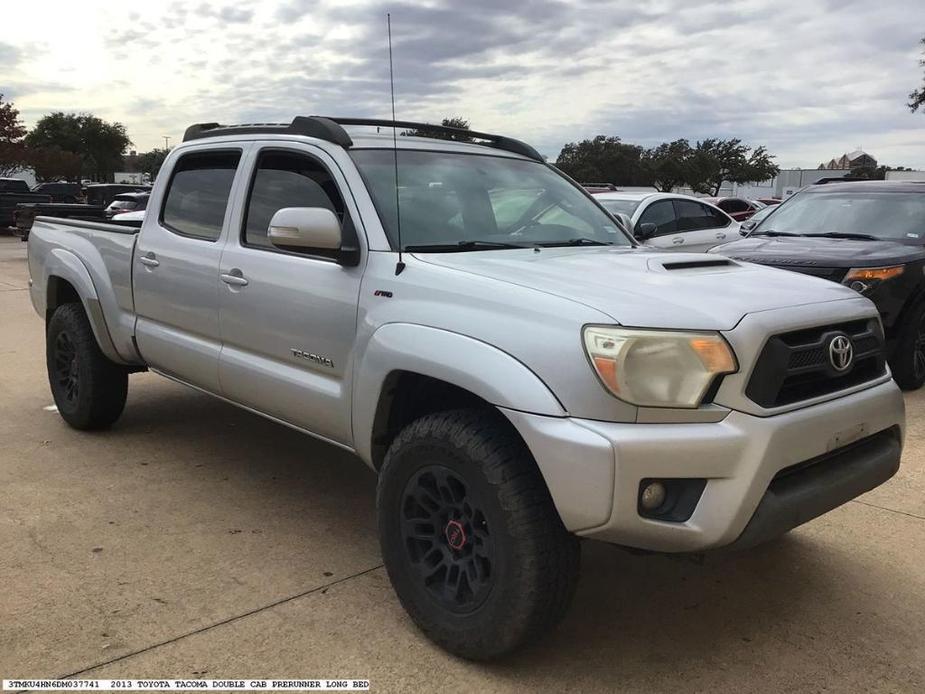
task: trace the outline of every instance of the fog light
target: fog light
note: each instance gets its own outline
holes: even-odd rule
[[[664,485],[660,482],[651,482],[644,487],[641,493],[640,499],[640,503],[643,509],[650,511],[654,510],[661,506],[664,502],[666,497],[666,490]]]
[[[854,281],[850,283],[849,287],[859,293],[864,293],[868,289],[868,285],[863,282],[859,281]]]

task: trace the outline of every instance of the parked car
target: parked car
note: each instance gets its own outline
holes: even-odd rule
[[[105,208],[105,215],[110,218],[121,213],[131,212],[145,209],[151,193],[146,192],[137,192],[135,193],[125,193],[116,195],[110,204]]]
[[[0,194],[5,193],[28,194],[32,191],[31,190],[27,182],[21,179],[7,178],[0,178]]]
[[[150,186],[131,184],[93,184],[85,187],[85,192],[87,204],[95,205],[105,208],[111,203],[116,196],[124,193],[141,192],[150,192]]]
[[[3,178],[0,182],[0,230],[15,226],[15,210],[20,203],[50,202],[50,196],[32,193],[26,181],[21,179]]]
[[[700,198],[703,200],[718,207],[735,220],[741,222],[749,218],[765,205],[764,203],[752,201],[743,198],[729,197],[724,198]]]
[[[82,186],[78,183],[60,182],[49,182],[37,184],[33,188],[31,192],[41,194],[48,195],[53,203],[77,204],[84,203],[85,199]]]
[[[496,657],[543,633],[561,618],[576,587],[581,536],[658,552],[697,552],[719,547],[745,547],[779,535],[884,482],[897,471],[902,447],[903,400],[881,357],[878,312],[868,300],[838,284],[701,254],[655,252],[638,246],[588,194],[547,164],[535,148],[511,138],[465,130],[474,143],[376,134],[376,128],[437,129],[409,122],[302,117],[285,126],[191,126],[164,162],[140,230],[99,223],[39,218],[29,240],[30,299],[46,325],[47,368],[58,413],[76,429],[100,429],[116,422],[125,405],[130,372],[149,369],[353,452],[378,473],[377,508],[382,559],[402,605],[425,634],[452,653],[475,659]]]
[[[53,203],[45,201],[37,203],[31,202],[18,204],[13,214],[14,225],[22,240],[27,242],[35,219],[40,216],[46,216],[82,220],[104,220],[105,216],[103,208],[82,204]],[[39,196],[47,200],[47,196]]]
[[[676,194],[643,192],[608,192],[594,194],[595,199],[611,213],[626,215],[636,238],[650,246],[687,251],[704,251],[712,247],[739,237],[738,223],[721,210],[694,197]]]
[[[781,204],[782,200],[778,198],[757,198],[756,200],[762,203],[767,206],[775,206]]]
[[[915,389],[925,384],[925,224],[925,183],[881,181],[838,182],[804,188],[754,225],[751,220],[743,224],[749,237],[715,248],[715,252],[734,258],[817,276],[849,286],[873,301],[879,310],[886,337],[886,352],[895,379],[904,389]]]
[[[126,223],[132,225],[140,225],[145,216],[145,210],[136,211],[116,214],[111,219],[112,222],[121,223]]]

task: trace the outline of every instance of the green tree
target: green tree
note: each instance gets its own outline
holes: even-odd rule
[[[399,134],[406,136],[413,136],[464,142],[472,142],[473,138],[460,133],[449,133],[424,126],[422,128],[403,131]],[[441,125],[445,127],[455,128],[461,130],[470,130],[470,125],[469,121],[460,117],[442,118]]]
[[[742,183],[767,180],[777,175],[780,168],[773,163],[773,158],[762,145],[753,149],[736,138],[725,140],[714,138],[709,138],[702,141],[698,141],[692,152],[689,162],[687,183],[694,192],[717,196],[723,182]]]
[[[911,111],[915,112],[920,108],[925,107],[925,82],[923,82],[923,86],[909,93],[909,101],[908,105]],[[925,58],[919,60],[920,67],[925,67]],[[925,37],[920,41],[925,47]],[[925,49],[923,49],[923,53],[925,53]],[[925,108],[923,108],[923,112],[925,112]]]
[[[579,182],[598,182],[632,186],[651,185],[651,179],[642,164],[643,147],[624,143],[618,137],[599,135],[594,138],[564,145],[557,158],[556,165],[559,169]]]
[[[171,150],[166,148],[155,148],[150,151],[139,155],[138,162],[140,170],[149,175],[152,181],[156,178],[159,171],[162,166],[164,161]]]
[[[132,144],[123,125],[117,122],[109,123],[91,114],[80,114],[55,112],[40,119],[33,130],[26,136],[25,143],[32,149],[43,149],[57,147],[66,152],[70,152],[79,156],[81,160],[81,169],[77,176],[88,175],[95,180],[112,182],[115,170],[121,165],[123,152]]]
[[[78,181],[83,163],[81,157],[77,154],[63,150],[59,147],[52,146],[33,149],[30,149],[28,154],[29,164],[33,169],[37,181],[42,182],[65,180]]]
[[[653,186],[661,192],[671,192],[674,188],[687,183],[690,176],[689,170],[693,151],[687,139],[679,139],[669,143],[663,143],[644,152],[641,161],[642,167],[646,171]]]
[[[903,171],[912,169],[902,166],[898,167],[894,167],[883,165],[875,167],[871,166],[859,166],[851,169],[848,176],[852,178],[857,178],[871,180],[885,180],[887,171]]]
[[[0,177],[6,177],[10,176],[20,169],[27,165],[26,150],[23,139],[27,132],[21,121],[19,112],[11,102],[3,102],[3,93],[0,93]]]

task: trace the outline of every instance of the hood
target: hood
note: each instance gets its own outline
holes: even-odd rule
[[[721,330],[731,329],[748,313],[799,305],[843,299],[857,299],[857,293],[832,282],[785,271],[737,262],[713,255],[690,253],[664,253],[642,248],[585,248],[544,249],[539,252],[526,249],[436,254],[415,254],[415,258],[440,266],[529,288],[575,301],[604,313],[620,324],[633,327]]]
[[[717,253],[743,261],[788,266],[841,268],[858,267],[871,267],[901,264],[925,258],[925,249],[921,246],[889,241],[873,241],[846,239],[755,236],[727,243],[711,249],[711,253]]]

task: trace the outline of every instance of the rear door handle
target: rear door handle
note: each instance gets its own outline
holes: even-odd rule
[[[222,281],[229,285],[236,286],[247,286],[249,281],[245,279],[241,270],[237,268],[233,268],[227,273],[222,273],[220,277]]]
[[[726,238],[726,234],[721,232],[716,234],[716,238],[718,239],[722,239]]]
[[[679,245],[684,243],[684,239],[681,237],[675,237],[671,242],[675,245]]]
[[[146,254],[139,257],[139,262],[147,266],[151,267],[155,267],[159,266],[159,262],[156,258],[156,255],[152,252],[147,252]]]

